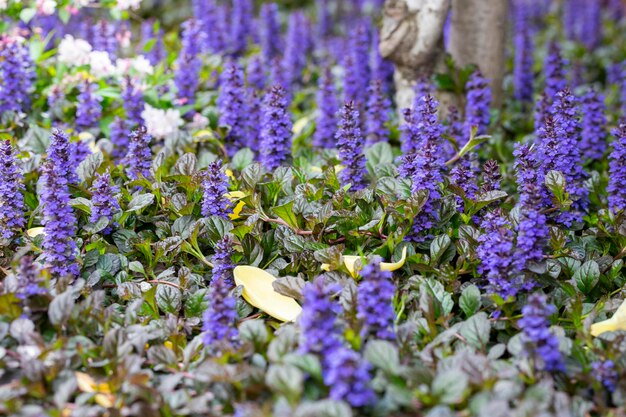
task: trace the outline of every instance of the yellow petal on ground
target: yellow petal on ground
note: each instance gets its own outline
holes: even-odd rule
[[[620,306],[611,318],[597,323],[592,324],[590,330],[592,336],[596,337],[603,333],[611,331],[624,330],[626,331],[626,300],[624,300]]]
[[[380,266],[382,271],[394,271],[399,269],[405,264],[407,253],[407,247],[405,246],[402,252],[402,256],[400,260],[396,262],[392,263],[381,262]],[[357,274],[356,267],[356,262],[362,257],[354,255],[346,255],[342,256],[342,260],[346,268],[354,278]],[[330,271],[330,264],[322,264],[321,269],[325,271]]]
[[[237,266],[233,271],[236,284],[243,286],[243,290],[242,295],[247,302],[263,311],[269,315],[281,321],[294,321],[300,314],[302,310],[300,306],[294,299],[278,293],[274,290],[272,284],[276,279],[274,276],[263,270],[252,266]]]
[[[103,394],[99,393],[94,396],[94,399],[97,404],[103,407],[108,408],[112,408],[114,404],[114,400],[115,400],[114,396],[110,394]]]
[[[35,228],[28,229],[27,232],[26,232],[29,237],[33,238],[39,235],[44,234],[44,227],[33,227]]]
[[[245,201],[239,201],[233,209],[233,213],[229,214],[229,219],[234,220],[240,218],[241,211],[245,205]],[[231,202],[241,198],[247,197],[245,193],[241,191],[233,191],[226,194],[226,196]]]
[[[79,389],[83,392],[92,393],[96,391],[96,383],[94,379],[90,375],[80,372],[75,372],[75,376],[77,381],[77,385]]]

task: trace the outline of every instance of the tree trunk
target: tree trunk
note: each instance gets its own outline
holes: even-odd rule
[[[452,0],[452,20],[449,50],[457,65],[462,67],[471,64],[476,64],[486,78],[491,80],[493,94],[494,106],[498,107],[501,103],[502,97],[502,84],[504,73],[505,58],[504,54],[506,33],[506,24],[508,17],[508,1],[502,0]]]
[[[396,104],[399,109],[411,106],[414,96],[413,86],[420,77],[432,75],[434,72],[445,71],[444,65],[445,53],[443,38],[444,25],[452,2],[452,26],[450,36],[450,53],[460,67],[470,64],[478,65],[484,76],[491,80],[493,89],[493,104],[498,107],[501,102],[504,67],[504,54],[506,22],[508,17],[508,0],[386,0],[380,46],[381,55],[395,63]],[[448,94],[438,94],[444,108],[448,104],[454,104],[454,99]]]

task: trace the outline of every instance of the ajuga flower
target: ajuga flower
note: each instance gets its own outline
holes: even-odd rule
[[[120,211],[120,207],[115,195],[119,190],[119,188],[111,184],[111,177],[108,171],[102,174],[97,174],[94,180],[90,191],[92,192],[92,210],[90,218],[90,222],[94,223],[98,222],[103,216],[109,221],[109,225],[101,232],[104,234],[110,234],[113,229],[117,224],[112,221],[113,215]]]
[[[96,84],[85,80],[78,85],[79,93],[77,97],[76,126],[79,131],[85,131],[98,126],[102,110],[100,102],[101,102],[102,98],[96,95],[95,92],[97,88]]]
[[[212,274],[214,279],[223,279],[226,284],[230,287],[234,286],[233,274],[234,266],[232,259],[234,252],[232,239],[227,235],[217,242],[215,249],[215,253],[212,259],[213,265]]]
[[[141,114],[143,113],[145,105],[142,91],[130,78],[126,78],[122,92],[121,97],[126,115],[126,118],[132,128],[134,128],[145,123]]]
[[[456,142],[457,146],[463,146],[467,139],[469,132],[464,132],[463,122],[461,120],[461,115],[457,107],[453,106],[449,106],[448,111],[447,122],[445,128],[445,134],[452,138]],[[448,156],[452,157],[454,152],[454,148],[450,147],[451,152],[446,153]]]
[[[152,157],[149,144],[152,139],[145,126],[140,126],[130,134],[129,140],[128,152],[125,158],[126,172],[130,179],[137,179],[141,176],[148,178],[150,175],[150,170],[152,162]]]
[[[465,131],[469,132],[472,126],[477,127],[477,135],[486,135],[490,120],[491,90],[488,80],[484,78],[478,69],[471,75],[467,85],[467,99],[466,110]]]
[[[22,183],[23,177],[19,167],[10,141],[0,141],[0,236],[5,239],[10,239],[15,235],[15,231],[23,227],[25,223],[24,214],[24,198],[22,194],[24,187]]]
[[[282,63],[285,79],[291,86],[300,80],[302,71],[306,67],[307,59],[307,55],[312,44],[310,36],[310,23],[301,11],[294,11],[289,15],[289,19],[284,56]]]
[[[288,105],[285,96],[285,90],[279,85],[274,85],[266,95],[264,102],[263,108],[260,151],[261,155],[260,158],[261,162],[266,168],[270,172],[274,170],[285,163],[291,152],[291,136],[292,124],[288,110]]]
[[[34,66],[29,53],[28,44],[10,36],[4,35],[0,37],[0,113],[8,111],[16,111],[25,112],[29,110],[30,102],[29,94],[35,77],[34,70]]]
[[[70,183],[76,183],[78,179],[76,172],[75,160],[72,156],[73,147],[67,135],[62,131],[58,129],[53,129],[50,139],[50,144],[47,151],[48,157],[59,177],[63,178]]]
[[[491,191],[499,190],[500,188],[501,177],[502,177],[499,164],[494,160],[488,160],[483,166],[483,182],[480,188],[480,192],[484,194]]]
[[[514,98],[525,103],[531,103],[533,96],[533,81],[534,77],[533,70],[533,41],[527,21],[517,24],[514,39],[515,47],[513,79],[514,89]]]
[[[478,270],[488,281],[488,291],[493,294],[497,294],[506,299],[507,297],[516,295],[518,291],[517,283],[512,280],[510,276],[513,262],[514,235],[510,224],[501,211],[498,209],[494,211],[486,213],[481,223],[481,228],[485,231],[478,239],[478,246],[476,250],[477,256],[481,261]]]
[[[248,144],[249,148],[257,154],[260,150],[260,142],[262,127],[262,125],[258,122],[262,120],[263,110],[263,103],[262,92],[253,88],[248,88],[247,93],[248,113],[247,134],[249,139]]]
[[[598,47],[602,39],[602,3],[595,1],[588,1],[584,3],[583,10],[578,11],[579,15],[582,12],[584,16],[581,23],[581,31],[584,36],[581,36],[581,40],[588,50],[591,51],[597,47]]]
[[[161,27],[159,27],[155,30],[154,20],[144,20],[141,25],[142,42],[141,44],[142,50],[146,51],[148,43],[152,43],[152,44],[149,50],[145,52],[146,56],[151,65],[155,66],[165,59],[166,55],[163,39],[163,31]]]
[[[339,128],[335,136],[339,153],[339,158],[344,168],[340,173],[340,180],[343,186],[350,184],[353,191],[361,190],[367,186],[366,172],[366,160],[362,150],[364,145],[364,142],[359,125],[359,114],[354,102],[350,101],[345,103],[340,112]]]
[[[421,148],[424,143],[428,141],[440,141],[443,131],[443,127],[439,122],[437,116],[437,109],[438,103],[429,92],[428,84],[424,82],[419,82],[415,98],[412,108],[403,110],[403,115],[406,122],[401,126],[402,136],[402,140],[401,149],[404,154],[412,153]]]
[[[565,0],[563,3],[562,18],[564,30],[567,38],[569,40],[575,41],[580,39],[581,35],[581,19],[578,18],[581,10],[584,6],[580,0]],[[585,14],[585,19],[588,18]]]
[[[313,139],[314,146],[322,148],[330,148],[334,147],[334,136],[337,129],[337,120],[336,116],[338,109],[338,105],[331,71],[328,65],[319,80],[319,84],[316,97],[317,103],[318,114],[316,122],[316,128]]]
[[[248,64],[246,70],[246,77],[247,85],[257,90],[258,91],[262,91],[265,87],[265,82],[266,78],[265,73],[265,67],[260,55],[256,55],[248,61]]]
[[[115,35],[115,26],[111,24],[105,19],[100,19],[94,27],[92,47],[96,51],[106,51],[112,59],[115,56],[117,48],[117,41]]]
[[[392,281],[392,273],[388,271],[382,271],[380,267],[381,257],[374,257],[370,262],[361,269],[360,274],[363,279],[359,284],[357,298],[357,318],[363,322],[363,327],[361,332],[361,336],[364,341],[368,334],[379,339],[393,340],[395,336],[393,328],[394,326],[395,315],[392,303],[395,292],[395,287]]]
[[[113,146],[112,155],[116,161],[120,161],[128,152],[129,136],[130,129],[127,127],[127,123],[125,119],[116,116],[110,126],[110,140]]]
[[[317,33],[317,37],[322,39],[329,35],[332,30],[332,17],[329,5],[329,0],[316,0],[317,25],[316,28]]]
[[[198,55],[201,52],[200,47],[203,43],[204,35],[199,24],[195,19],[187,20],[183,25],[182,48],[177,61],[177,67],[174,78],[174,81],[177,88],[177,97],[180,104],[188,105],[195,103],[195,95],[198,88],[200,71],[202,66],[202,61]]]
[[[260,9],[260,17],[261,21],[260,30],[260,40],[261,52],[264,62],[269,63],[273,57],[279,54],[282,49],[281,46],[280,31],[280,21],[278,5],[275,3],[263,3]]]
[[[310,353],[318,355],[322,358],[329,357],[332,352],[342,345],[341,338],[341,328],[337,319],[341,311],[340,304],[330,298],[341,289],[337,284],[326,284],[324,276],[319,276],[312,282],[305,283],[302,294],[304,300],[299,321],[301,330],[299,352],[304,353]]]
[[[43,248],[43,256],[46,268],[55,276],[78,275],[79,269],[75,256],[76,244],[73,239],[76,232],[76,220],[70,202],[70,197],[67,177],[61,175],[62,167],[57,166],[58,161],[48,159],[42,169],[42,186],[40,192],[40,200],[42,207],[44,231]]]
[[[567,81],[565,75],[565,62],[561,56],[559,45],[555,42],[550,42],[549,49],[544,63],[545,79],[544,93],[548,100],[552,100],[556,95],[560,91],[567,87]]]
[[[227,65],[221,77],[219,95],[217,101],[217,105],[219,112],[219,121],[221,125],[229,126],[230,130],[226,139],[226,148],[229,156],[233,156],[238,150],[248,145],[247,130],[247,120],[246,116],[248,112],[247,104],[245,98],[243,71],[235,61]]]
[[[325,385],[329,387],[329,398],[339,401],[345,401],[354,407],[360,407],[372,404],[376,399],[376,395],[369,386],[371,365],[362,358],[360,354],[344,346],[340,346],[324,359],[323,376]]]
[[[608,192],[609,208],[614,211],[620,211],[626,209],[626,122],[622,122],[617,129],[613,131],[614,140],[612,143],[612,151],[609,157],[610,161],[609,178],[609,183],[607,189]]]
[[[344,72],[344,101],[354,101],[357,108],[365,105],[367,88],[369,81],[368,55],[369,53],[369,34],[365,25],[359,25],[357,29],[352,35],[349,47],[343,62]]]
[[[515,263],[518,271],[527,269],[530,263],[540,263],[543,259],[544,251],[547,246],[549,238],[549,232],[546,215],[541,212],[542,195],[538,184],[528,184],[525,188],[525,195],[523,201],[520,206],[520,215],[517,227],[517,233]]]
[[[368,92],[369,97],[368,99],[366,116],[367,136],[367,142],[369,145],[388,140],[389,132],[385,125],[389,118],[391,104],[389,100],[385,95],[382,79],[373,79],[369,87]]]
[[[552,305],[547,303],[545,295],[538,293],[531,294],[526,303],[522,308],[522,318],[517,322],[523,333],[522,338],[526,346],[526,353],[535,360],[535,366],[540,370],[545,370],[550,372],[561,371],[565,370],[562,354],[559,350],[559,342],[557,337],[549,331],[549,316],[556,312],[556,308]]]
[[[241,55],[247,49],[249,36],[251,35],[253,18],[253,4],[251,0],[233,0],[232,4],[230,24],[230,50],[233,55]]]
[[[394,66],[391,62],[382,57],[379,50],[380,37],[377,29],[372,30],[370,58],[369,60],[371,71],[371,78],[374,79],[381,80],[384,93],[388,93],[390,89],[390,85],[393,80]]]
[[[223,347],[232,347],[238,345],[238,331],[236,327],[237,315],[235,298],[230,293],[230,289],[233,281],[232,274],[232,268],[220,268],[219,271],[213,271],[213,276],[210,285],[208,296],[208,306],[203,315],[203,329],[204,335],[203,340],[204,344],[220,351]],[[229,242],[223,242],[224,245],[229,245]],[[219,261],[225,261],[225,258]]]
[[[476,183],[476,176],[472,169],[471,169],[468,164],[461,162],[454,166],[450,172],[450,183],[460,187],[468,198],[473,199],[478,191],[478,186]],[[464,202],[459,196],[456,199],[459,212],[464,212]]]
[[[229,202],[225,195],[228,187],[228,177],[221,171],[222,165],[221,161],[217,160],[209,164],[202,183],[203,190],[202,215],[206,217],[209,216],[218,216],[226,218],[231,211]]]
[[[607,391],[612,392],[616,390],[619,379],[619,374],[616,369],[615,364],[612,360],[608,360],[604,361],[595,361],[591,363],[592,369],[591,374],[595,380],[602,384],[602,385]]]
[[[49,291],[42,285],[44,281],[41,272],[40,267],[36,264],[31,256],[22,256],[15,275],[17,280],[16,296],[21,300],[25,300],[33,296],[45,294]]]
[[[602,158],[606,149],[605,133],[604,128],[607,122],[605,115],[604,95],[591,89],[582,97],[582,130],[580,146],[584,160],[598,160]]]
[[[286,77],[285,70],[283,65],[283,61],[279,57],[275,57],[270,63],[270,81],[271,85],[277,85],[282,86],[289,95],[291,90],[291,85]]]

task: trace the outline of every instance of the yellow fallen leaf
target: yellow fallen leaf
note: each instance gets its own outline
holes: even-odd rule
[[[229,214],[229,219],[234,220],[240,218],[241,211],[245,205],[245,201],[239,201],[233,209],[233,213]],[[247,197],[245,193],[241,191],[233,191],[226,194],[226,196],[231,202],[241,198]]]
[[[85,373],[79,372],[75,372],[75,376],[77,381],[77,385],[80,390],[84,392],[91,393],[97,392],[107,394],[111,393],[110,387],[108,383],[98,383],[89,375]]]
[[[274,318],[283,321],[294,321],[300,314],[302,310],[300,306],[293,298],[287,297],[274,291],[272,284],[276,279],[274,276],[263,270],[252,266],[237,266],[233,271],[236,284],[244,286],[242,294],[245,300]]]
[[[105,394],[99,393],[94,396],[94,398],[96,403],[101,406],[107,408],[111,408],[114,406],[114,402],[115,398],[114,396],[110,394]]]
[[[596,337],[603,333],[611,331],[622,330],[626,330],[626,300],[624,300],[617,310],[610,319],[605,320],[597,323],[592,324],[590,330],[592,336]]]
[[[381,270],[386,271],[394,271],[400,269],[404,264],[406,260],[407,251],[407,247],[405,246],[402,252],[402,256],[400,260],[396,262],[392,263],[381,262],[380,264]],[[352,255],[345,255],[341,257],[346,268],[354,278],[357,275],[358,271],[356,271],[356,262],[362,258],[360,256]],[[322,264],[321,268],[325,271],[330,271],[331,269],[330,264]]]
[[[33,238],[44,233],[44,227],[35,227],[27,230],[27,235],[32,238]]]

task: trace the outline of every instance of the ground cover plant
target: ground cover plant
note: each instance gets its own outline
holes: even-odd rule
[[[619,1],[511,1],[502,105],[477,65],[460,67],[449,57],[445,68],[416,83],[414,104],[407,110],[394,105],[393,65],[381,57],[378,48],[382,0],[270,2],[200,0],[141,5],[139,0],[0,1],[0,414],[16,416],[524,416],[618,416],[626,414],[626,317],[623,260],[626,250],[626,63],[624,7]],[[153,10],[185,16],[180,26]]]

